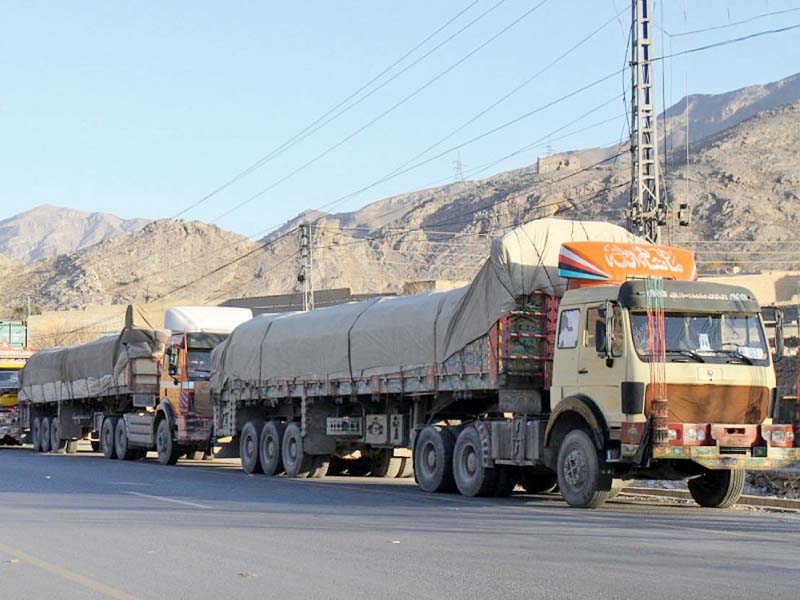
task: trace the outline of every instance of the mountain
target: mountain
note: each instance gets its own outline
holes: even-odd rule
[[[800,73],[768,84],[748,86],[734,91],[718,94],[694,94],[680,100],[664,112],[665,125],[663,119],[659,119],[659,125],[668,132],[667,146],[676,150],[685,147],[687,131],[687,111],[689,116],[688,129],[690,143],[714,135],[746,120],[761,112],[779,107],[800,100]]]
[[[8,258],[25,263],[78,250],[92,245],[116,235],[137,231],[149,222],[146,218],[125,220],[110,214],[94,212],[90,213],[72,209],[47,205],[41,205],[0,222],[0,254]]]
[[[590,168],[573,164],[539,172],[536,164],[479,180],[462,182],[396,195],[351,212],[335,214],[304,213],[281,229],[286,232],[299,222],[315,221],[313,282],[316,289],[350,287],[353,292],[401,292],[406,282],[435,279],[469,280],[487,255],[491,238],[509,230],[516,223],[547,216],[608,221],[623,224],[631,169],[627,152],[616,160]],[[161,220],[132,233],[120,234],[83,248],[23,265],[0,263],[0,316],[24,296],[31,296],[43,310],[77,308],[100,304],[142,303],[164,298],[217,304],[227,298],[285,293],[296,289],[300,251],[298,234],[269,236],[267,246],[204,223]],[[694,219],[688,228],[667,227],[670,240],[696,249],[700,267],[707,272],[743,268],[793,267],[769,244],[780,241],[792,244],[800,227],[800,99],[790,103],[765,109],[724,128],[708,127],[712,133],[691,143],[689,163],[680,147],[667,157],[666,190],[673,203],[689,201]],[[727,115],[730,123],[767,97],[745,104],[741,90],[728,96],[732,104],[726,109],[716,96],[707,98],[696,106],[709,106],[704,115]],[[776,90],[792,88],[796,77],[784,85],[770,84],[772,103],[781,97]],[[600,150],[571,153],[570,157],[595,156]]]

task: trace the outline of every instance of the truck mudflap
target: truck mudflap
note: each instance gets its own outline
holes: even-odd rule
[[[176,437],[179,444],[198,443],[205,443],[210,440],[213,417],[186,415],[188,416],[179,416],[175,418],[177,429]]]
[[[769,470],[781,468],[800,460],[800,452],[792,425],[776,424],[719,424],[697,423],[668,423],[668,441],[663,445],[653,444],[649,454],[653,460],[691,460],[709,469],[728,469]],[[621,427],[621,455],[625,462],[642,456],[641,443],[648,444],[647,427],[645,423],[626,423]]]

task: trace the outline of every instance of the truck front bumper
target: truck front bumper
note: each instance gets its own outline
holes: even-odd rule
[[[710,469],[732,469],[765,470],[779,469],[800,460],[800,447],[796,446],[796,439],[793,426],[789,424],[721,424],[697,423],[669,423],[667,429],[668,437],[664,444],[653,444],[650,455],[653,459],[690,460]],[[622,444],[621,452],[623,459],[634,459],[641,454],[640,445],[644,437],[645,423],[632,423],[623,426],[621,438]]]
[[[23,432],[21,428],[16,426],[0,426],[0,440],[7,438],[11,438],[15,440],[22,440]]]
[[[176,417],[176,421],[177,429],[176,436],[178,444],[191,444],[195,445],[208,443],[210,440],[213,418],[209,417],[204,417],[189,415]]]
[[[757,447],[736,449],[738,453],[723,452],[719,446],[669,446],[661,448],[653,448],[652,457],[656,459],[689,459],[709,469],[773,470],[787,466],[793,462],[800,461],[800,448]]]

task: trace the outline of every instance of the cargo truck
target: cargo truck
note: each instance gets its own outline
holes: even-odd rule
[[[72,347],[47,349],[36,354],[22,371],[20,396],[24,423],[31,428],[31,440],[35,450],[41,452],[75,452],[80,439],[93,440],[105,457],[131,460],[143,457],[149,450],[156,450],[161,464],[175,464],[180,456],[208,452],[211,441],[211,406],[195,400],[195,392],[205,386],[210,375],[208,368],[211,349],[224,338],[233,326],[252,316],[248,309],[186,307],[166,310],[165,330],[134,327],[133,312],[129,306],[123,331],[118,335],[105,337],[90,343]]]
[[[19,373],[33,352],[27,348],[27,326],[25,322],[1,320],[0,325],[0,444],[19,445],[23,443],[24,433],[20,412],[18,407]]]
[[[745,470],[779,468],[800,457],[792,426],[772,423],[776,383],[757,303],[750,291],[740,287],[698,282],[692,253],[681,249],[647,244],[618,227],[603,223],[541,219],[518,228],[493,242],[490,255],[473,282],[463,289],[403,298],[381,298],[302,313],[259,316],[241,325],[212,352],[212,386],[215,434],[237,438],[244,471],[294,477],[323,477],[332,457],[346,457],[358,452],[385,464],[411,451],[417,484],[427,492],[459,491],[467,496],[508,495],[517,484],[534,493],[558,488],[566,501],[574,507],[598,507],[614,492],[616,482],[631,479],[686,479],[693,498],[704,507],[727,507],[742,493]]]

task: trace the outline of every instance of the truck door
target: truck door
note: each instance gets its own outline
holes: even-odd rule
[[[606,318],[606,304],[587,307],[579,351],[577,370],[578,385],[581,393],[591,398],[603,411],[609,426],[618,426],[623,420],[621,408],[621,384],[626,374],[624,355],[624,326],[622,312],[618,305],[611,305],[614,316],[612,325],[613,329],[611,340],[611,359],[607,358],[604,348],[605,340],[601,339],[598,345],[597,334],[605,330]],[[601,326],[598,330],[598,322]]]
[[[556,346],[553,365],[553,380],[551,392],[551,403],[553,407],[561,400],[577,392],[578,386],[577,368],[579,351],[578,347],[581,336],[581,307],[564,307],[561,311],[559,316]]]

